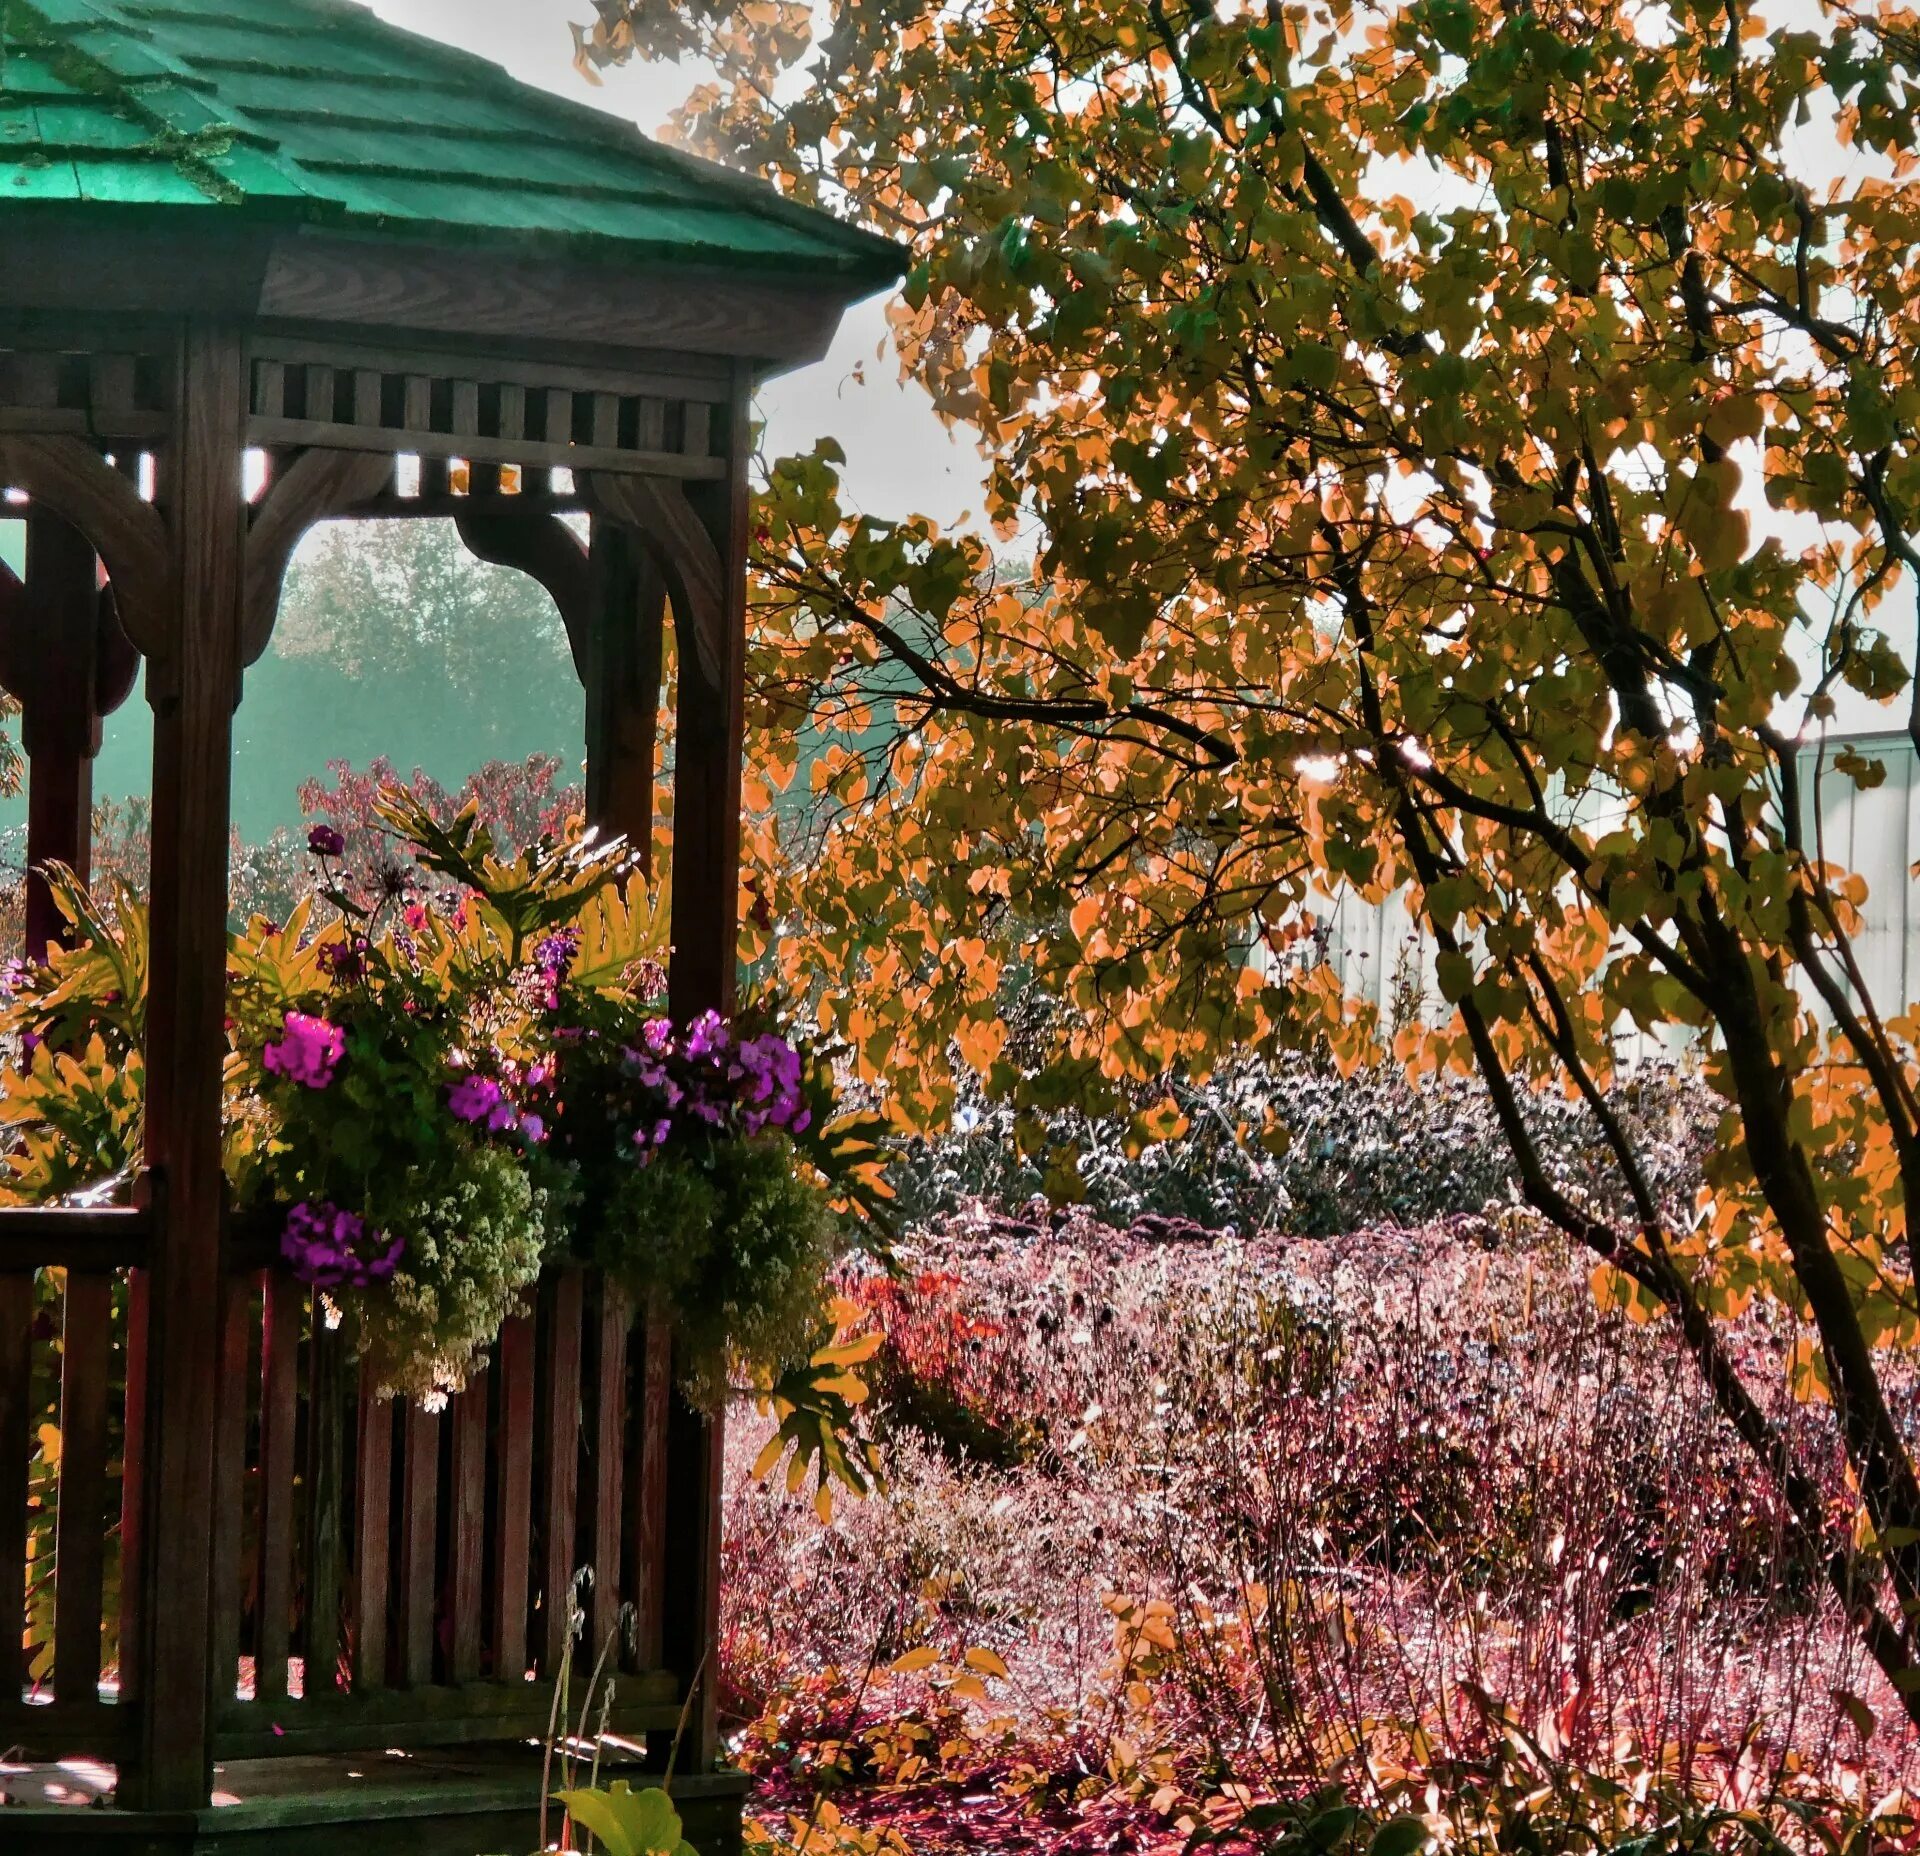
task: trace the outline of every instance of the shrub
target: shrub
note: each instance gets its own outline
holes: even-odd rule
[[[1125,1226],[1147,1218],[1208,1229],[1327,1236],[1382,1223],[1414,1224],[1513,1201],[1513,1164],[1482,1082],[1461,1076],[1414,1083],[1396,1066],[1368,1066],[1346,1075],[1324,1058],[1301,1054],[1236,1064],[1199,1083],[1165,1078],[1127,1107],[1099,1116],[1071,1106],[1046,1110],[990,1099],[976,1079],[966,1083],[952,1133],[910,1143],[890,1171],[906,1221],[925,1222],[953,1215],[975,1198],[1009,1208],[1052,1197],[1077,1199],[1103,1223]],[[1715,1143],[1721,1108],[1685,1070],[1652,1062],[1636,1069],[1613,1091],[1612,1102],[1649,1156],[1655,1189],[1689,1212],[1702,1159]],[[1608,1204],[1609,1172],[1589,1111],[1556,1095],[1535,1095],[1525,1103],[1540,1145],[1564,1186]],[[1135,1118],[1147,1099],[1169,1096],[1185,1128],[1171,1139],[1143,1143]]]
[[[897,1274],[862,1273],[849,1289],[885,1337],[867,1372],[891,1493],[813,1530],[780,1493],[736,1479],[728,1494],[725,1702],[783,1812],[795,1787],[830,1782],[844,1815],[870,1825],[927,1823],[933,1851],[987,1846],[1005,1810],[1045,1847],[1079,1848],[1068,1833],[1309,1856],[1368,1849],[1384,1824],[1414,1813],[1434,1848],[1516,1851],[1808,1841],[1813,1821],[1858,1825],[1911,1756],[1899,1706],[1855,1647],[1818,1570],[1785,1551],[1779,1498],[1696,1395],[1691,1368],[1668,1333],[1598,1309],[1577,1259],[1533,1221],[1464,1219],[1320,1239],[1165,1243],[1073,1215],[1058,1232],[976,1210],[906,1240]],[[1750,1316],[1734,1330],[1749,1372],[1780,1389],[1770,1415],[1800,1459],[1819,1463],[1837,1516],[1844,1479],[1831,1414],[1785,1397],[1792,1332]],[[956,1718],[908,1672],[928,1649],[950,1664],[963,1647],[985,1647],[1009,1672]],[[902,1721],[931,1729],[912,1804],[889,1752]],[[735,1440],[742,1469],[758,1439],[747,1427]],[[1901,1836],[1897,1798],[1876,1835]],[[1724,1813],[1766,1807],[1743,1829]],[[1839,1523],[1826,1550],[1852,1551]]]

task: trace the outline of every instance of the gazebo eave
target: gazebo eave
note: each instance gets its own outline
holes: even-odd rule
[[[885,278],[764,272],[635,253],[599,258],[539,252],[522,241],[495,244],[280,224],[227,215],[154,214],[115,206],[30,208],[0,201],[9,273],[0,315],[22,324],[35,316],[133,319],[212,318],[247,327],[292,327],[356,339],[424,339],[507,355],[577,354],[590,364],[644,354],[745,360],[757,382],[823,358],[848,307],[883,286]]]

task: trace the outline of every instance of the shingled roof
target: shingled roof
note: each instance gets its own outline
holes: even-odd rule
[[[907,262],[899,247],[827,214],[784,200],[762,183],[655,143],[622,119],[527,86],[487,60],[390,26],[353,0],[0,0],[0,216],[17,205],[111,208],[151,216],[191,211],[549,250],[602,260],[627,258],[763,271],[876,287],[900,275]]]

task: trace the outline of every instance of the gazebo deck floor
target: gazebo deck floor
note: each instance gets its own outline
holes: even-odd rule
[[[537,1750],[515,1747],[401,1755],[381,1752],[230,1762],[215,1768],[215,1803],[200,1811],[155,1813],[121,1810],[102,1802],[114,1783],[113,1769],[88,1762],[0,1767],[0,1850],[14,1856],[293,1856],[526,1856],[537,1847],[542,1761]],[[677,1777],[672,1788],[689,1840],[701,1856],[738,1856],[745,1776],[724,1772]],[[650,1782],[639,1768],[627,1768],[635,1785]]]

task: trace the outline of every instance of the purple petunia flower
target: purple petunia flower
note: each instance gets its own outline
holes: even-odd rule
[[[578,929],[562,928],[543,938],[535,944],[533,951],[534,965],[550,978],[556,979],[565,973],[579,949],[580,935]]]
[[[324,1019],[289,1010],[284,1016],[282,1038],[265,1046],[261,1058],[267,1071],[309,1088],[323,1089],[330,1085],[337,1066],[344,1054],[345,1040],[342,1030]]]
[[[364,1288],[393,1276],[404,1250],[404,1240],[369,1226],[363,1218],[328,1201],[303,1201],[290,1208],[281,1238],[281,1254],[298,1279],[320,1288]]]
[[[312,827],[308,835],[308,847],[313,854],[325,858],[338,858],[344,854],[345,842],[343,834],[333,826],[321,824]]]
[[[729,1041],[729,1030],[718,1012],[710,1009],[700,1014],[688,1029],[685,1042],[685,1053],[690,1058],[700,1058],[725,1050]]]
[[[471,1124],[483,1124],[491,1131],[508,1131],[519,1125],[519,1117],[496,1079],[469,1072],[451,1086],[448,1097],[448,1109],[455,1117]]]

